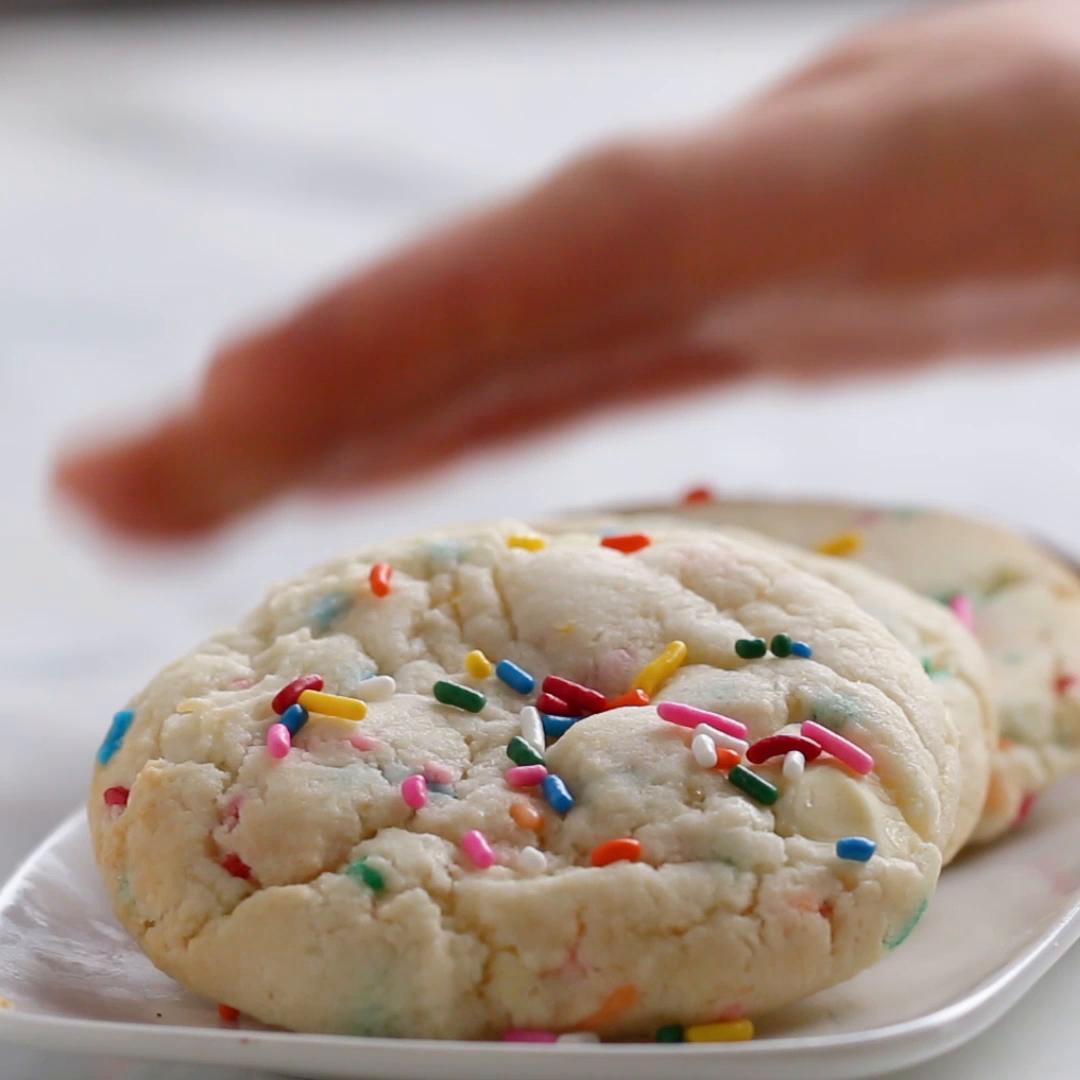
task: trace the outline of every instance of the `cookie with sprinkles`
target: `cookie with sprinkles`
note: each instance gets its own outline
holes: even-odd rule
[[[1043,545],[994,524],[936,510],[817,502],[724,499],[707,504],[665,507],[685,522],[744,526],[794,545],[839,553],[832,557],[838,563],[858,562],[933,600],[975,635],[989,659],[1001,736],[993,751],[988,794],[972,840],[985,843],[1024,820],[1024,808],[1058,777],[1080,770],[1080,580],[1072,564]],[[931,674],[941,677],[932,662]]]
[[[942,700],[958,736],[959,773],[950,781],[957,786],[960,802],[954,833],[944,850],[947,862],[961,849],[979,825],[991,780],[991,762],[998,740],[995,687],[987,658],[967,627],[947,607],[846,558],[829,557],[783,543],[745,528],[709,524],[710,528],[781,555],[791,563],[813,573],[848,593],[866,611],[876,617],[932,674],[933,687]],[[667,515],[636,514],[615,516],[605,515],[570,518],[567,528],[678,528],[680,520]],[[779,633],[767,643],[761,638],[741,639],[735,643],[736,655],[752,661],[767,656],[806,658],[789,633]],[[822,710],[828,723],[842,722],[842,715],[831,716],[826,702]],[[809,659],[815,654],[809,645]]]
[[[855,974],[881,956],[930,898],[957,820],[957,734],[920,662],[847,594],[771,551],[701,530],[648,530],[649,543],[629,551],[599,543],[595,531],[558,534],[515,523],[387,543],[318,568],[273,590],[253,614],[168,667],[119,711],[96,767],[89,806],[95,852],[118,916],[153,961],[192,990],[260,1021],[301,1031],[442,1038],[514,1038],[522,1032],[651,1038],[665,1025],[718,1038],[753,1033],[750,1018]],[[547,729],[534,703],[546,692],[578,707],[572,722]],[[779,644],[764,655],[744,659],[734,648],[739,639]],[[372,569],[393,566],[391,589],[372,591]],[[347,595],[328,621],[321,599]],[[809,657],[788,649],[787,640],[808,645]]]

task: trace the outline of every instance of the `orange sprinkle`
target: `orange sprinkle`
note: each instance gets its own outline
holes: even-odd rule
[[[519,827],[538,832],[543,828],[543,817],[535,808],[523,802],[514,802],[509,809],[510,816]]]
[[[229,1023],[234,1023],[238,1021],[240,1017],[240,1012],[233,1007],[223,1003],[217,1005],[219,1017],[222,1021]]]
[[[738,751],[729,748],[717,747],[717,763],[714,769],[721,770],[727,770],[732,768],[739,764],[741,760],[741,756]]]
[[[600,545],[629,554],[648,546],[651,542],[651,538],[645,533],[629,533],[603,537]]]
[[[597,845],[591,853],[591,863],[593,867],[603,867],[619,861],[638,862],[642,857],[642,850],[640,842],[633,838],[623,837],[609,840]]]
[[[650,702],[650,697],[643,689],[635,688],[615,698],[607,700],[607,709],[636,706],[647,706]]]
[[[635,984],[625,984],[616,988],[604,1001],[596,1011],[574,1025],[576,1030],[593,1030],[611,1025],[617,1021],[623,1013],[634,1007],[640,999],[640,991]]]
[[[378,597],[385,597],[391,592],[390,581],[393,570],[391,564],[382,562],[375,564],[370,571],[369,580],[372,593]]]
[[[681,501],[685,504],[705,503],[715,501],[715,496],[711,489],[706,486],[698,486],[690,489],[684,494]]]

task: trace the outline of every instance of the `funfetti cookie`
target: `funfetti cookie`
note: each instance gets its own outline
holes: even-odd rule
[[[709,524],[707,528],[769,550],[845,591],[867,612],[875,617],[911,652],[928,673],[959,735],[959,808],[954,831],[944,850],[946,863],[964,846],[978,825],[988,792],[991,760],[999,741],[992,677],[985,654],[973,636],[948,607],[927,598],[866,567],[847,560],[820,555],[735,526]],[[684,519],[669,514],[574,515],[550,526],[555,529],[592,530],[604,537],[603,543],[619,546],[635,543],[655,532],[685,525]]]
[[[1000,742],[993,761],[988,797],[973,839],[984,843],[1024,820],[1037,795],[1061,775],[1080,769],[1080,580],[1069,565],[1042,546],[998,526],[942,512],[904,508],[887,509],[819,502],[705,499],[673,508],[682,520],[741,526],[823,553],[839,561],[862,563],[941,603],[974,632],[989,658],[1000,725]]]
[[[248,618],[165,669],[117,715],[99,751],[89,805],[95,851],[119,918],[154,962],[194,991],[269,1023],[306,1031],[398,1036],[553,1039],[560,1032],[590,1031],[604,1037],[651,1037],[672,1025],[722,1024],[721,1037],[747,1038],[755,1016],[851,976],[903,941],[927,904],[958,817],[958,735],[928,675],[907,649],[842,591],[768,551],[702,530],[656,534],[634,549],[605,546],[594,533],[547,536],[516,524],[388,543],[324,566],[274,590]]]

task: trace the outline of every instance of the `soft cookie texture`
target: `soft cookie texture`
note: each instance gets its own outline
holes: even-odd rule
[[[988,795],[972,840],[989,841],[1023,819],[1036,796],[1060,776],[1080,769],[1080,580],[1070,566],[1043,547],[999,526],[939,511],[786,500],[719,499],[701,504],[646,508],[674,513],[685,523],[744,526],[797,546],[830,550],[837,561],[861,563],[964,615],[989,659],[1000,726],[1000,740],[993,755]]]
[[[986,657],[973,635],[947,607],[850,560],[833,558],[783,543],[750,530],[706,521],[708,527],[756,546],[763,547],[827,581],[849,594],[864,610],[879,620],[925,667],[958,733],[960,769],[954,780],[959,794],[959,806],[954,830],[944,849],[945,862],[950,861],[971,837],[979,823],[990,784],[991,758],[998,745],[998,728],[991,672]],[[685,521],[670,514],[575,515],[549,527],[576,530],[587,527],[607,533],[643,529],[644,535],[685,525]],[[703,517],[699,511],[691,520],[696,523]]]
[[[393,542],[332,563],[278,588],[237,628],[217,636],[169,667],[129,703],[133,722],[112,732],[95,772],[89,806],[95,851],[119,917],[156,964],[194,990],[267,1022],[299,1030],[399,1036],[491,1038],[513,1028],[595,1031],[604,1036],[651,1036],[659,1025],[753,1016],[851,976],[903,940],[925,907],[958,824],[958,733],[930,679],[910,652],[847,594],[770,551],[701,530],[661,533],[631,555],[603,547],[596,532],[541,536],[517,524]],[[659,674],[650,704],[612,708],[587,716],[546,747],[544,758],[576,803],[561,815],[535,789],[513,790],[505,778],[521,708],[535,701],[498,680],[465,674],[469,651],[512,661],[540,680],[555,673],[614,697],[627,693],[640,670],[677,640],[687,645],[683,663]],[[693,705],[743,722],[752,741],[815,719],[873,756],[873,769],[862,776],[826,753],[785,777],[781,756],[751,768],[780,791],[774,805],[760,802],[690,753],[691,732],[658,716],[664,701]],[[320,674],[329,693],[359,697],[371,675],[392,676],[397,688],[356,724],[311,714],[286,757],[273,758],[265,745],[275,693],[304,672]],[[811,646],[812,657],[739,658],[736,641],[781,634]],[[436,702],[432,686],[446,678],[485,695],[476,714]],[[638,840],[642,859],[592,866],[594,848],[617,837]],[[867,863],[837,857],[836,841],[854,835],[877,844]],[[474,829],[490,842],[496,864],[481,869],[462,846]],[[428,802],[416,810],[402,796],[402,781],[419,772],[428,777]],[[377,562],[392,566],[389,594],[374,596],[368,577]]]

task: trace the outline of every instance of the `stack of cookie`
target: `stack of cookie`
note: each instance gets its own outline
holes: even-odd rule
[[[1040,789],[1080,762],[1080,583],[1051,555],[1005,532],[945,515],[772,503],[698,501],[684,506],[561,520],[540,529],[512,522],[375,546],[276,588],[249,617],[167,668],[117,714],[99,752],[89,807],[95,851],[119,918],[156,964],[196,992],[267,1023],[305,1031],[434,1038],[735,1040],[752,1037],[754,1018],[853,975],[903,943],[932,899],[941,869],[967,842],[990,840],[1023,817]]]

